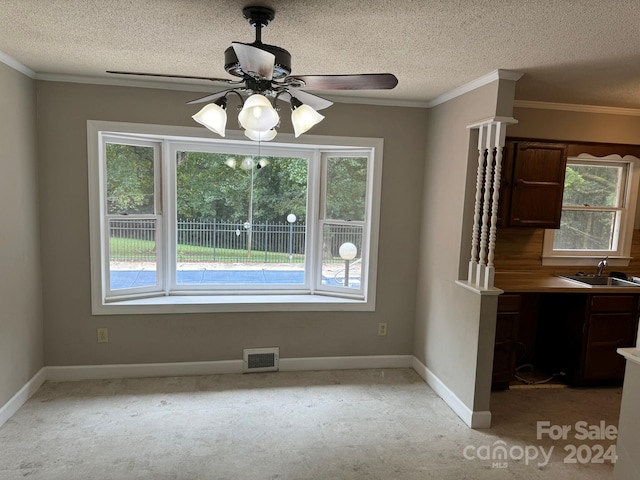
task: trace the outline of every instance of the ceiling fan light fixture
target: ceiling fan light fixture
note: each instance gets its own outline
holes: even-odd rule
[[[226,105],[226,97],[214,103],[209,104],[202,108],[199,112],[192,116],[194,120],[220,136],[225,137],[225,129],[227,120]]]
[[[215,101],[193,116],[194,120],[214,132],[224,137],[227,117],[226,111],[226,96],[233,93],[239,96],[241,105],[238,121],[248,138],[258,141],[268,141],[276,136],[275,128],[280,124],[280,118],[275,106],[279,95],[286,94],[285,100],[291,97],[292,121],[297,138],[325,118],[317,112],[330,106],[334,103],[311,93],[307,90],[345,90],[394,89],[399,81],[392,73],[372,73],[325,75],[291,75],[291,54],[282,47],[262,43],[262,31],[275,17],[275,9],[262,5],[249,5],[242,8],[243,16],[255,30],[255,41],[251,43],[235,42],[224,51],[224,67],[229,74],[241,78],[237,80],[211,77],[141,72],[107,71],[112,74],[205,80],[227,85],[229,89],[186,102],[190,105]],[[275,97],[272,105],[266,96]],[[252,95],[243,103],[243,95]]]
[[[277,132],[274,128],[265,132],[260,132],[253,130],[246,129],[243,134],[248,138],[254,141],[269,141],[275,138],[277,134]]]
[[[296,138],[310,129],[314,126],[322,121],[325,117],[308,105],[302,103],[298,100],[292,97],[291,106],[292,108],[291,119],[294,129],[295,136]]]
[[[251,130],[262,133],[267,132],[275,127],[280,121],[278,113],[266,97],[260,94],[252,94],[244,103],[244,105],[238,116],[239,124],[246,130]]]

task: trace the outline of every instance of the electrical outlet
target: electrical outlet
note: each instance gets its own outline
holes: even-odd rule
[[[378,335],[382,336],[386,336],[387,334],[387,323],[379,323],[378,328]]]
[[[109,339],[108,338],[108,329],[106,328],[98,328],[97,331],[97,339],[98,343],[108,343]]]

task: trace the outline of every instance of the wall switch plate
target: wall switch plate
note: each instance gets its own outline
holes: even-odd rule
[[[106,328],[98,328],[97,331],[97,339],[98,343],[108,343],[109,339],[108,338],[108,329]]]
[[[378,335],[382,336],[386,336],[387,334],[387,323],[379,323],[378,328]]]

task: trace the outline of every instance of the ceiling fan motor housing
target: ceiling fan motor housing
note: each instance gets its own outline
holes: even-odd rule
[[[285,49],[272,45],[265,44],[260,42],[254,42],[249,45],[267,51],[275,56],[275,61],[273,73],[273,79],[280,79],[288,76],[291,72],[291,54]],[[233,47],[229,47],[224,51],[225,65],[225,70],[230,74],[239,77],[244,77],[245,73],[242,69],[234,50]]]
[[[280,79],[286,77],[291,73],[291,56],[289,52],[279,47],[262,43],[261,38],[261,32],[262,28],[267,26],[275,17],[275,11],[268,7],[256,5],[243,8],[243,16],[256,30],[256,40],[250,45],[268,52],[275,56],[275,64],[272,79]],[[230,47],[225,50],[225,69],[229,74],[240,77],[244,77],[246,72],[243,71],[233,48],[234,47]]]

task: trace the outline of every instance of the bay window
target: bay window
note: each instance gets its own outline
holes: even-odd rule
[[[247,142],[232,134],[223,140],[210,138],[202,129],[89,121],[88,128],[93,310],[95,314],[233,310],[336,309],[374,309],[382,140],[308,136],[303,140],[274,143]]]

